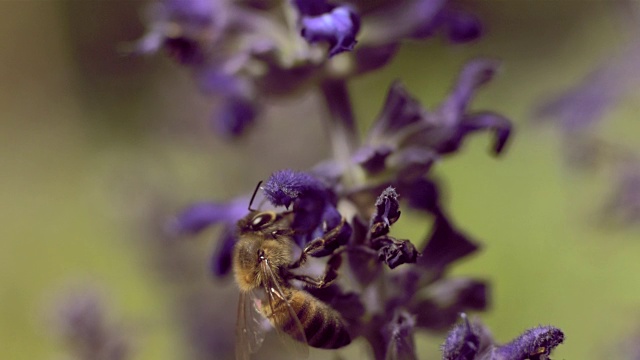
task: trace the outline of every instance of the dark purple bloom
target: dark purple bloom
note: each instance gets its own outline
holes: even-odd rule
[[[213,115],[212,124],[217,133],[228,138],[234,138],[243,133],[254,121],[257,115],[256,105],[251,102],[251,100],[239,97],[231,97],[223,100],[221,105]]]
[[[385,235],[389,232],[390,226],[398,220],[401,214],[399,207],[398,195],[396,191],[393,187],[387,187],[380,195],[377,199],[375,204],[376,208],[376,212],[372,218],[370,230],[372,239],[380,236]]]
[[[302,26],[301,34],[309,43],[326,42],[330,45],[329,54],[329,58],[342,52],[352,50],[356,43],[356,36],[360,28],[360,22],[359,18],[353,10],[346,6],[340,6],[334,8],[327,12],[315,15],[308,15],[303,13],[301,21]]]
[[[273,173],[263,187],[265,195],[270,202],[275,206],[283,206],[287,208],[295,201],[300,198],[307,197],[323,197],[327,196],[327,190],[321,182],[310,174],[303,172],[298,172],[288,169]]]
[[[561,128],[565,131],[575,131],[589,129],[599,121],[631,90],[637,87],[640,82],[637,75],[639,69],[640,53],[640,45],[633,44],[618,56],[604,62],[596,69],[584,77],[581,81],[565,91],[550,98],[545,99],[535,110],[535,120],[539,121],[543,119],[554,119],[558,121]]]
[[[472,327],[465,313],[459,314],[462,318],[463,322],[456,325],[454,327],[449,333],[445,342],[442,346],[443,360],[474,360],[480,346],[480,338],[477,333]]]
[[[552,326],[540,326],[525,331],[522,335],[505,345],[498,347],[495,351],[494,359],[524,360],[526,359],[545,360],[549,359],[549,356],[553,349],[559,345],[564,341],[564,333],[559,329]]]
[[[318,179],[309,173],[287,169],[273,173],[263,187],[266,198],[275,206],[284,206],[288,209],[292,204],[295,215],[292,227],[297,232],[294,236],[299,245],[304,245],[314,239],[322,236],[327,232],[340,224],[342,217],[336,208],[336,199],[334,194]],[[324,250],[313,255],[319,257],[328,255],[338,246],[344,245],[351,236],[351,228],[350,224],[344,224],[337,241]]]
[[[79,289],[71,292],[60,299],[55,309],[55,333],[62,338],[75,358],[86,359],[124,360],[133,358],[131,341],[129,336],[123,331],[122,327],[110,319],[108,310],[99,292],[94,289]]]
[[[400,265],[408,263],[415,263],[419,254],[414,245],[408,240],[398,240],[389,236],[382,236],[372,240],[372,248],[377,249],[378,251],[378,259],[387,264],[389,268],[393,269]]]
[[[421,178],[429,171],[431,167],[442,155],[454,153],[459,149],[467,135],[482,130],[491,130],[495,135],[493,150],[496,154],[502,153],[512,133],[512,127],[510,121],[499,114],[487,111],[475,112],[468,112],[469,105],[477,89],[488,82],[494,75],[497,70],[497,61],[479,59],[469,62],[462,70],[457,83],[449,97],[435,111],[428,111],[397,82],[392,84],[381,112],[354,160],[364,168],[378,172],[385,170],[393,170],[398,177],[406,182]],[[390,153],[384,149],[393,149]]]
[[[210,265],[212,273],[216,276],[221,277],[226,275],[231,271],[232,263],[233,249],[237,240],[236,227],[232,225],[227,225],[218,239],[216,248],[212,255]]]
[[[444,25],[448,38],[455,43],[465,43],[478,39],[482,34],[482,25],[479,19],[473,14],[467,12],[452,10],[446,10],[440,15],[445,24]]]

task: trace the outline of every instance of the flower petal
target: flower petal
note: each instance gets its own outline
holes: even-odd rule
[[[303,16],[301,23],[302,23],[301,35],[310,43],[314,43],[322,41],[328,43],[330,47],[329,52],[329,58],[342,52],[352,50],[357,42],[356,36],[360,28],[360,19],[353,10],[346,6],[339,6],[326,13],[315,16]]]
[[[192,235],[200,232],[211,225],[224,221],[227,217],[227,205],[223,203],[202,202],[194,204],[181,212],[169,225],[169,232],[175,234],[187,234]]]
[[[476,354],[478,353],[480,344],[480,339],[478,335],[472,327],[465,313],[461,313],[460,315],[463,321],[462,323],[458,323],[449,333],[445,342],[442,347],[443,356],[442,360],[474,360]]]
[[[417,318],[417,323],[419,327],[433,330],[442,330],[451,326],[456,320],[460,312],[471,310],[485,310],[488,304],[488,286],[484,281],[466,278],[456,278],[452,279],[444,279],[437,282],[428,287],[422,295],[423,299],[417,302],[413,308]]]
[[[449,264],[459,259],[472,253],[478,249],[478,245],[473,242],[464,234],[454,229],[449,220],[442,215],[436,216],[433,230],[418,262],[422,266],[436,273],[440,273],[444,271]]]
[[[228,138],[234,138],[244,133],[247,127],[253,123],[257,115],[256,105],[251,100],[240,97],[229,97],[224,100],[222,105],[214,114],[212,124],[213,127],[216,132],[221,135]]]
[[[217,277],[222,277],[226,275],[230,272],[232,265],[233,248],[237,240],[235,229],[235,224],[233,225],[229,225],[225,227],[218,241],[217,247],[212,256],[210,264],[210,268],[213,274]]]

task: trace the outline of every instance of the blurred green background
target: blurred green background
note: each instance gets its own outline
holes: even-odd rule
[[[64,290],[89,284],[103,291],[115,322],[121,323],[134,339],[136,359],[188,359],[190,351],[173,310],[193,285],[177,285],[157,270],[163,266],[151,255],[143,226],[152,226],[191,201],[228,198],[250,191],[258,180],[281,168],[306,169],[330,153],[321,137],[312,135],[322,130],[322,112],[314,95],[273,103],[266,118],[246,138],[233,143],[220,140],[207,130],[212,101],[199,94],[188,73],[162,56],[142,58],[123,56],[117,51],[144,33],[141,17],[143,1],[4,1],[0,3],[0,108],[3,114],[0,123],[0,220],[0,359],[54,359],[66,353],[51,321],[52,305]],[[471,45],[452,47],[437,39],[407,45],[388,68],[350,83],[356,111],[363,130],[379,111],[389,83],[398,78],[427,106],[436,104],[445,96],[465,60],[480,55],[502,59],[505,65],[497,79],[480,92],[473,108],[499,111],[516,122],[516,134],[505,156],[497,159],[488,154],[489,136],[473,136],[461,154],[441,162],[434,171],[444,182],[449,207],[458,225],[485,244],[481,252],[455,267],[454,274],[480,276],[492,281],[492,309],[481,316],[501,343],[508,341],[528,327],[550,323],[564,330],[567,341],[553,353],[557,359],[616,359],[622,343],[637,333],[640,308],[638,229],[601,228],[594,219],[609,187],[607,174],[576,173],[564,165],[559,134],[552,126],[533,127],[529,122],[533,106],[545,96],[572,85],[600,63],[615,54],[625,41],[623,20],[606,1],[489,1],[467,3],[485,22],[488,36]],[[233,304],[222,322],[232,335],[235,312],[235,289],[231,280],[213,280],[207,274],[208,256],[214,247],[213,232],[173,246],[202,260],[192,265],[198,281],[211,288],[211,304]],[[609,139],[638,149],[638,96],[632,96],[610,113],[599,130]],[[410,213],[395,230],[399,236],[422,239],[429,228]],[[420,336],[421,359],[435,358],[444,335]]]

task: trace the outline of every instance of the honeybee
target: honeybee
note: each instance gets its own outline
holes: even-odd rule
[[[335,228],[327,232],[323,237],[313,240],[303,250],[298,260],[292,261],[294,245],[293,237],[294,232],[291,228],[293,213],[289,211],[280,213],[270,211],[258,212],[249,207],[250,213],[238,222],[238,230],[239,239],[234,248],[233,261],[234,276],[240,290],[236,331],[236,359],[249,360],[249,355],[258,349],[264,339],[266,319],[280,336],[290,337],[297,341],[289,341],[297,357],[303,358],[308,355],[308,345],[316,348],[333,349],[345,346],[352,341],[341,315],[327,304],[321,301],[310,294],[291,285],[290,280],[295,279],[315,287],[323,287],[335,280],[341,260],[340,254],[334,254],[327,263],[327,269],[322,277],[317,279],[304,275],[293,274],[290,270],[300,267],[305,262],[306,257],[336,238],[344,224],[344,220]]]

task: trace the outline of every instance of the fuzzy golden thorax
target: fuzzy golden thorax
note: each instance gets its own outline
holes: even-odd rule
[[[291,218],[290,213],[261,212],[253,211],[238,222],[237,234],[239,239],[234,248],[233,264],[235,279],[241,291],[249,291],[264,285],[265,275],[260,267],[267,264],[271,269],[277,280],[282,283],[280,276],[281,270],[292,263],[292,248],[294,244],[291,238]]]

